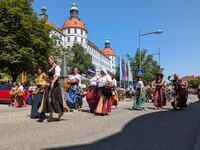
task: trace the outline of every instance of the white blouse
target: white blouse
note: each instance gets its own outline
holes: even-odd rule
[[[19,86],[17,91],[20,92],[24,92],[23,87],[24,86]]]
[[[33,91],[34,92],[36,90],[37,86],[30,86],[29,89],[29,91]]]
[[[75,75],[73,75],[70,77],[70,81],[71,80],[77,79],[76,83],[78,83],[78,86],[81,87],[81,75],[79,74]]]
[[[96,82],[98,78],[96,77],[90,76],[89,79],[88,84],[91,86],[97,86],[97,83]]]
[[[108,75],[107,75],[103,77],[102,76],[99,78],[99,82],[98,87],[103,87],[103,84],[106,82],[112,82],[112,80],[110,76]]]
[[[140,88],[140,84],[142,84],[142,89],[144,86],[143,81],[138,81],[137,85],[136,86],[137,89]]]
[[[58,76],[60,77],[61,68],[57,65],[55,68],[55,75],[54,73],[53,77]],[[49,71],[50,72],[52,69],[49,70]]]
[[[113,79],[112,81],[112,85],[116,85],[114,86],[117,87],[117,84],[116,79]]]

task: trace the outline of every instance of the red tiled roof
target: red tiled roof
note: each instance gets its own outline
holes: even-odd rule
[[[114,55],[115,57],[115,55],[114,51],[110,48],[106,48],[102,50],[102,53],[105,55]]]
[[[101,51],[95,44],[88,40],[88,44],[95,49],[96,49],[100,52],[103,53]]]
[[[182,80],[185,81],[196,80],[197,77],[193,75],[192,76],[188,76],[182,77]]]
[[[62,29],[66,28],[73,27],[81,28],[86,30],[85,26],[83,22],[76,18],[71,18],[73,19],[68,19],[63,25]]]
[[[62,31],[63,30],[57,27],[53,24],[47,20],[46,23],[47,24],[54,28],[55,30],[62,34],[63,34]]]

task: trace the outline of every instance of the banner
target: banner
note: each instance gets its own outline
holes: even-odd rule
[[[133,81],[132,72],[131,71],[130,62],[128,60],[128,81]]]
[[[121,56],[119,61],[120,67],[120,85],[121,87],[122,74],[122,67],[121,60]]]
[[[127,81],[127,75],[126,64],[126,60],[124,58],[124,71],[125,69],[124,74],[124,81]]]

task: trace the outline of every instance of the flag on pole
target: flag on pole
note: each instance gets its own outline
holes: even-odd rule
[[[120,58],[120,64],[119,62],[120,66],[120,88],[121,86],[122,74],[122,68],[121,64],[122,66],[121,61],[121,56]]]
[[[128,81],[133,81],[131,69],[129,60],[128,62]]]
[[[126,60],[124,58],[124,81],[127,81],[127,75],[126,64]]]

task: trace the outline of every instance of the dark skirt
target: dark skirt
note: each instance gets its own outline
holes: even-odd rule
[[[157,86],[155,93],[155,95],[154,106],[159,107],[165,106],[167,102],[166,95],[164,89],[162,87],[158,88]]]
[[[39,91],[39,93],[34,95],[34,98],[32,103],[31,114],[31,118],[38,118],[42,116],[44,114],[42,113],[38,113],[38,110],[41,104],[43,97],[43,95],[45,88],[41,88]]]
[[[25,101],[24,100],[23,96],[17,96],[16,99],[16,101],[14,105],[15,108],[20,107],[25,107],[26,105]]]
[[[81,97],[81,92],[80,87],[76,84],[73,85],[72,84],[67,94],[66,98],[67,102],[67,106],[71,108],[75,108],[75,102],[77,102],[77,106],[80,106],[81,102],[82,104]]]
[[[86,99],[90,108],[90,110],[92,110],[96,109],[97,104],[96,97],[98,91],[96,87],[97,86],[90,86],[90,87],[87,92],[86,97]]]
[[[54,85],[54,89],[50,89],[52,88],[49,86],[46,88],[42,102],[40,107],[38,111],[40,113],[51,113],[56,112],[54,113],[64,112],[68,112],[69,110],[69,108],[67,107],[61,92],[60,85],[60,83],[56,83],[58,84]]]
[[[184,92],[176,92],[175,96],[174,94],[174,99],[171,104],[175,109],[175,103],[177,103],[177,107],[178,107],[182,108],[187,107],[187,99]]]

